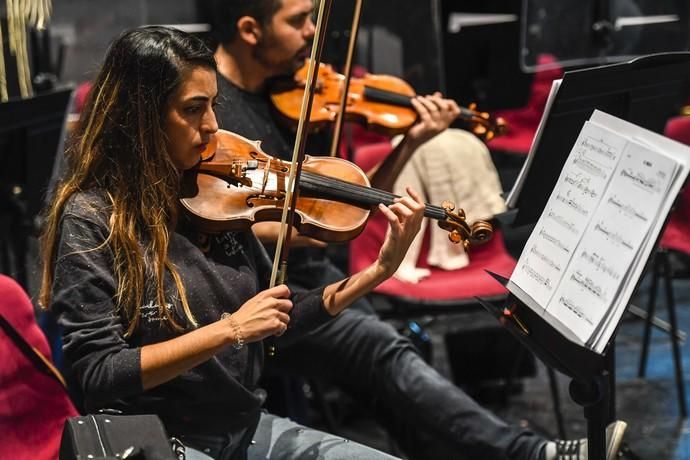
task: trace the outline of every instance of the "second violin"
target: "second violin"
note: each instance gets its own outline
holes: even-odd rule
[[[393,76],[367,74],[361,78],[351,78],[345,110],[347,120],[363,123],[370,129],[386,135],[394,135],[406,132],[417,119],[417,113],[411,103],[411,99],[416,96],[414,89],[402,79]],[[316,89],[310,118],[310,122],[314,129],[321,129],[335,120],[339,108],[340,96],[344,86],[345,76],[336,72],[327,64],[320,64]],[[271,99],[278,113],[285,122],[295,127],[299,116],[308,67],[304,66],[295,73],[293,81],[282,81],[272,87]],[[505,131],[505,123],[501,118],[495,119],[485,112],[478,112],[472,103],[469,107],[461,107],[459,118],[468,123],[472,132],[484,140],[489,140]]]

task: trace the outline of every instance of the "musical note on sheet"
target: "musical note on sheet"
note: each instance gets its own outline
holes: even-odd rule
[[[550,267],[559,272],[561,271],[561,266],[553,261],[552,259],[538,249],[536,245],[530,249],[530,252],[540,259]]]
[[[586,217],[588,214],[588,212],[583,205],[577,202],[577,200],[568,197],[560,194],[556,195],[556,200],[568,206],[577,212],[581,215]]]
[[[558,236],[554,235],[543,229],[540,229],[539,235],[546,241],[550,242],[556,247],[569,254],[569,249],[567,246]]]
[[[579,318],[591,325],[593,324],[591,318],[587,317],[586,315],[573,300],[562,296],[559,299],[559,303],[570,310],[574,314]]]
[[[595,253],[589,253],[586,251],[582,251],[581,256],[584,259],[593,267],[598,271],[607,275],[616,280],[619,280],[621,276],[613,267],[608,264],[604,258]]]
[[[570,275],[570,280],[588,291],[593,295],[598,298],[604,298],[604,290],[601,285],[597,284],[591,277],[585,275],[579,271],[576,271]]]
[[[545,277],[534,269],[528,264],[523,264],[522,268],[527,274],[529,276],[537,283],[543,285],[548,288],[552,288],[551,280]]]
[[[588,137],[584,137],[581,142],[581,146],[584,147],[582,151],[595,153],[599,155],[615,161],[617,157],[618,152],[611,146],[606,143],[603,139],[595,139]]]
[[[560,225],[560,226],[569,231],[575,233],[577,232],[577,226],[576,222],[569,220],[565,217],[557,212],[549,209],[547,216]]]
[[[608,203],[612,206],[617,209],[622,213],[629,217],[634,217],[645,223],[649,221],[649,218],[633,205],[624,202],[624,200],[620,198],[615,194],[608,197]]]
[[[630,168],[626,168],[621,170],[621,176],[631,181],[635,185],[644,189],[653,190],[658,193],[659,182],[653,178],[646,177],[644,172],[640,171],[634,171]]]
[[[606,223],[600,222],[594,226],[595,232],[599,232],[605,236],[606,240],[618,246],[622,246],[630,250],[633,250],[633,246],[630,241],[626,240],[624,236],[612,229],[607,227]]]
[[[597,197],[596,196],[596,191],[592,188],[589,187],[590,178],[583,175],[579,173],[575,174],[566,174],[564,181],[568,184],[572,185],[576,189],[580,191],[584,195],[588,195],[593,198]]]

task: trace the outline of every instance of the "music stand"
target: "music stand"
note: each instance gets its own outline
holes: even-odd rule
[[[511,194],[511,207],[517,209],[513,226],[534,224],[540,216],[568,155],[584,123],[596,108],[600,110],[655,132],[662,133],[668,119],[678,113],[686,99],[690,77],[690,51],[649,55],[626,62],[589,69],[566,72],[544,124],[538,144],[532,147],[529,169],[521,172],[521,177]]]
[[[571,397],[575,403],[583,407],[587,424],[588,456],[589,460],[605,460],[605,429],[611,418],[611,378],[608,362],[608,350],[602,355],[580,346],[566,338],[541,317],[510,293],[500,308],[490,302],[479,299],[480,304],[496,318],[519,341],[546,365],[572,378],[569,388]],[[496,274],[487,272],[505,287],[508,283],[508,279]]]
[[[45,195],[55,159],[62,141],[64,123],[73,88],[70,86],[26,99],[16,99],[0,104],[0,218],[7,223],[6,228],[2,229],[4,243],[0,250],[0,265],[13,274],[15,279],[26,289],[27,283],[26,257],[28,237],[36,233],[33,220],[43,206]]]
[[[514,207],[517,211],[514,224],[519,225],[534,224],[540,217],[574,143],[583,125],[596,108],[653,131],[661,132],[668,118],[682,102],[690,73],[690,53],[683,52],[648,56],[625,63],[566,73],[543,124],[538,144],[532,147],[532,160],[527,162],[514,191]],[[588,453],[591,460],[605,459],[605,428],[613,417],[613,342],[617,329],[613,334],[601,355],[570,341],[511,293],[501,308],[482,300],[482,305],[491,313],[522,343],[548,366],[558,370],[571,378],[570,395],[577,404],[583,406],[587,423]],[[490,274],[505,286],[509,281],[497,275]]]

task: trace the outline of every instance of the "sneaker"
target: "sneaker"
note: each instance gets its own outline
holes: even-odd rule
[[[544,460],[587,460],[588,456],[588,447],[587,438],[576,440],[557,440],[546,444],[544,451]],[[612,460],[617,458],[619,450],[621,446],[623,435],[627,427],[627,423],[622,421],[616,421],[608,425],[606,432],[606,460]]]

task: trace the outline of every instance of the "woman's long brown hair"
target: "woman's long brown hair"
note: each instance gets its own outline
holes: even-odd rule
[[[126,335],[132,334],[139,321],[146,280],[150,275],[155,281],[157,302],[160,316],[172,327],[178,330],[184,329],[166,306],[165,271],[172,276],[187,320],[193,325],[197,323],[188,305],[183,284],[178,271],[168,258],[169,230],[176,220],[180,175],[167,153],[164,120],[169,98],[179,86],[186,71],[197,66],[216,69],[212,53],[199,39],[179,31],[162,27],[146,27],[125,32],[113,42],[91,90],[73,143],[66,153],[68,169],[54,194],[52,203],[47,212],[42,240],[43,254],[42,281],[39,302],[46,309],[50,304],[57,244],[61,220],[67,201],[77,192],[97,188],[106,192],[111,205],[110,232],[104,244],[112,251],[117,290],[114,303],[127,322]]]

